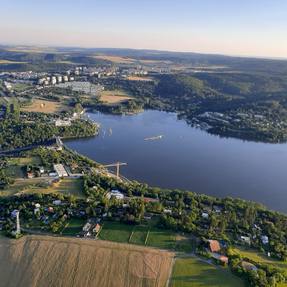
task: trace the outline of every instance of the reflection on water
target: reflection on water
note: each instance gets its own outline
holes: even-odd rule
[[[90,157],[101,163],[112,163],[118,161],[127,162],[128,166],[122,168],[121,173],[126,177],[147,183],[154,186],[185,189],[220,197],[231,196],[260,202],[275,210],[287,212],[287,144],[269,144],[249,142],[235,139],[228,139],[210,135],[205,132],[189,127],[185,121],[178,120],[175,114],[156,111],[146,111],[140,114],[131,116],[122,116],[106,115],[99,113],[89,114],[90,118],[100,123],[102,128],[98,137],[92,138],[68,141],[67,145],[81,153]]]

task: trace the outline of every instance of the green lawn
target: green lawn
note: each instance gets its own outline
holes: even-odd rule
[[[82,231],[82,229],[86,222],[86,220],[82,219],[78,219],[74,218],[70,220],[66,226],[62,231],[62,235],[70,236],[74,236],[78,234]]]
[[[245,286],[243,281],[239,278],[233,275],[228,269],[224,269],[220,267],[216,267],[207,263],[203,262],[196,258],[190,257],[186,258],[180,258],[176,260],[173,271],[171,279],[171,286],[174,287],[212,287],[241,287]]]
[[[120,242],[136,244],[145,245],[145,241],[147,246],[163,249],[175,250],[176,245],[176,233],[172,231],[159,229],[154,227],[149,229],[149,226],[139,225],[130,225],[118,222],[105,221],[99,236],[100,239],[105,240]]]
[[[145,243],[146,238],[148,231],[148,227],[146,226],[135,226],[133,233],[130,239],[130,243],[142,245],[146,244]]]
[[[151,228],[149,233],[148,235],[147,244],[145,245],[149,246],[163,249],[167,249],[172,250],[175,248],[176,244],[176,234],[172,231],[159,229],[157,228]]]
[[[116,242],[128,243],[129,241],[130,236],[134,228],[134,226],[116,222],[104,221],[102,229],[99,235],[99,238],[103,240],[115,241]]]

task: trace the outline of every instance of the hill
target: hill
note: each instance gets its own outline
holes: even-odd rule
[[[171,271],[173,254],[168,252],[142,247],[109,242],[78,239],[37,236],[26,236],[17,241],[3,238],[0,239],[0,255],[1,259],[0,264],[0,286],[6,287],[13,286],[29,286],[54,287],[74,286],[81,287],[90,286],[143,287],[158,287],[165,286]]]

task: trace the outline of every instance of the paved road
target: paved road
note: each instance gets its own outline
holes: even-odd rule
[[[18,148],[11,150],[4,151],[0,151],[0,157],[10,156],[17,155],[22,152],[25,151],[27,151],[40,146],[43,145],[50,145],[55,143],[56,139],[51,139],[44,142],[39,143],[35,143],[35,144],[23,147]]]

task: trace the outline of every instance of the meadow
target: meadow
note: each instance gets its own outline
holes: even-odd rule
[[[110,90],[106,90],[101,92],[100,100],[105,103],[110,104],[116,104],[124,102],[132,98],[125,92],[120,90],[114,90],[108,91]]]
[[[59,112],[65,109],[66,107],[62,104],[59,102],[47,100],[39,99],[33,99],[31,104],[23,106],[21,109],[21,111],[30,112],[49,113],[54,113]]]
[[[172,274],[170,281],[170,287],[202,287],[206,286],[213,287],[241,287],[245,286],[243,281],[239,278],[233,275],[229,270],[229,269],[216,266],[207,263],[197,258],[193,257],[188,257],[184,258],[180,258],[176,259]]]

